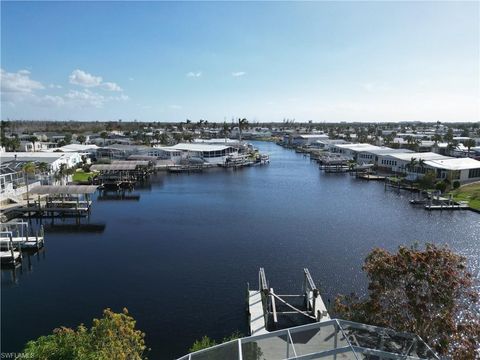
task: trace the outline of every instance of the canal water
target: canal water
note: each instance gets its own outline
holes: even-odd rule
[[[324,298],[333,300],[337,293],[365,292],[366,280],[361,270],[363,259],[375,246],[395,250],[399,245],[430,242],[447,245],[468,257],[472,270],[478,278],[480,263],[480,215],[469,211],[447,212],[429,212],[409,204],[410,194],[384,190],[383,184],[358,180],[345,174],[324,174],[308,158],[270,143],[257,143],[260,150],[271,155],[269,166],[250,167],[236,171],[219,169],[200,174],[158,174],[149,183],[134,191],[137,197],[121,200],[96,198],[90,218],[77,227],[74,220],[46,222],[46,247],[43,253],[24,260],[25,265],[21,272],[2,271],[1,316],[1,343],[3,352],[20,351],[27,340],[49,333],[60,325],[73,327],[81,323],[89,325],[107,306],[119,312],[125,306],[137,321],[137,326],[145,332],[151,359],[170,359],[185,354],[194,340],[206,335],[219,340],[237,330],[247,332],[245,300],[246,286],[257,287],[258,267],[264,267],[271,286],[283,293],[300,291],[304,266],[309,269]]]

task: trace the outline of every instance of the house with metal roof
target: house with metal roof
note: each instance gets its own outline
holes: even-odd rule
[[[156,149],[164,153],[160,157],[167,160],[172,160],[175,164],[185,159],[197,159],[207,163],[219,165],[224,164],[228,156],[238,153],[238,149],[232,146],[221,144],[190,143],[189,143],[181,143],[168,147],[157,147]]]

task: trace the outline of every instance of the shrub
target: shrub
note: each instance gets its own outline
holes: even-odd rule
[[[70,328],[62,327],[55,329],[51,335],[41,337],[37,339],[28,342],[23,352],[24,357],[29,359],[40,360],[46,359],[53,360],[82,360],[86,359],[107,360],[111,359],[126,360],[137,360],[144,359],[144,352],[146,348],[144,340],[144,334],[135,328],[135,321],[128,313],[127,309],[124,309],[122,313],[114,313],[109,309],[105,309],[101,319],[94,319],[90,330],[81,324],[76,330]]]
[[[445,192],[445,191],[447,187],[447,183],[443,181],[440,181],[435,184],[435,189],[436,189],[442,192],[442,193]]]

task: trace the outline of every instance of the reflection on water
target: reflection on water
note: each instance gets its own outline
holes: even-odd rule
[[[271,165],[242,169],[238,171],[218,169],[200,174],[180,175],[158,174],[152,177],[149,187],[133,191],[140,196],[138,201],[95,201],[87,222],[108,225],[101,231],[46,231],[47,258],[36,265],[33,258],[33,271],[17,275],[17,285],[5,286],[2,272],[2,351],[18,351],[27,340],[49,332],[59,325],[74,326],[100,316],[103,308],[110,307],[118,312],[126,306],[138,321],[137,325],[146,333],[152,359],[171,358],[185,353],[194,340],[206,334],[219,339],[238,329],[246,334],[245,299],[246,281],[256,285],[258,268],[263,265],[273,286],[294,294],[300,290],[302,267],[308,267],[326,300],[333,299],[337,293],[364,292],[366,282],[361,270],[362,260],[377,245],[394,251],[399,245],[429,242],[448,245],[469,258],[469,265],[478,278],[480,251],[480,215],[469,211],[429,212],[409,204],[410,193],[385,191],[382,183],[362,181],[344,174],[324,174],[307,158],[269,143],[264,143],[257,146],[270,155]]]

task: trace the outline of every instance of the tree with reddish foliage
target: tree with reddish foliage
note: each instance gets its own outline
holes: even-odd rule
[[[417,334],[433,348],[438,354],[451,359],[480,359],[480,308],[478,291],[474,287],[474,280],[466,268],[466,259],[445,247],[439,247],[428,243],[424,251],[415,248],[400,247],[397,253],[391,253],[384,249],[376,248],[366,258],[363,268],[369,280],[367,299],[361,299],[355,294],[338,296],[335,301],[335,311],[340,317],[351,320]]]

